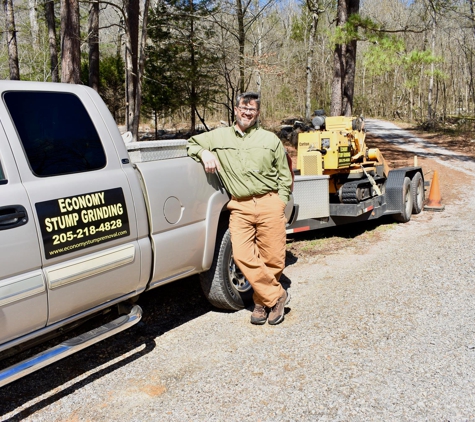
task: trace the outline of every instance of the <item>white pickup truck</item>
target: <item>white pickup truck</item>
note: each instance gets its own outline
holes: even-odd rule
[[[186,140],[125,143],[108,109],[95,91],[81,85],[0,81],[0,358],[14,354],[16,350],[45,336],[51,337],[54,333],[117,304],[128,311],[117,319],[25,361],[0,371],[0,387],[128,327],[141,320],[141,310],[133,301],[141,292],[200,272],[204,292],[212,304],[218,307],[237,310],[244,307],[252,296],[252,288],[234,265],[227,226],[228,218],[226,207],[229,198],[216,176],[205,173],[203,166],[186,156]]]

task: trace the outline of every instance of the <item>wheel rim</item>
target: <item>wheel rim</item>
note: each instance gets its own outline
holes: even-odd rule
[[[424,192],[422,180],[420,180],[417,185],[416,190],[416,201],[419,208],[422,208],[424,199]]]
[[[410,189],[407,189],[405,197],[405,205],[406,215],[411,215],[412,211],[412,203],[411,198],[412,200]]]
[[[234,261],[232,253],[230,259],[228,269],[229,275],[229,279],[233,287],[237,292],[242,293],[249,291],[251,288],[250,284]]]

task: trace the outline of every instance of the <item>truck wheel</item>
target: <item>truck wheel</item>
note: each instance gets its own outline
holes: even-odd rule
[[[413,197],[411,189],[411,181],[409,177],[405,177],[402,188],[402,209],[400,214],[395,214],[394,219],[399,222],[405,223],[410,221],[413,207]]]
[[[415,214],[419,214],[422,211],[425,198],[424,184],[421,173],[417,172],[414,176],[411,182],[411,189],[413,204],[412,212]]]
[[[239,310],[244,308],[252,303],[253,290],[250,284],[234,262],[232,252],[231,238],[229,228],[218,235],[212,267],[206,272],[200,274],[200,278],[202,289],[209,302],[214,306],[218,308],[230,310]]]

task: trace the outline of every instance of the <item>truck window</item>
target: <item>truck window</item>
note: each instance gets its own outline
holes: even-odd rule
[[[43,177],[91,171],[103,168],[106,164],[106,157],[98,134],[86,110],[78,97],[73,94],[65,93],[30,91],[12,91],[4,93],[3,98],[16,129],[32,171],[36,176]]]

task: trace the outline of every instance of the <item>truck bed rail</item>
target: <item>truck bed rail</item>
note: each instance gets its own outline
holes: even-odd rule
[[[173,140],[144,141],[134,142],[125,143],[132,163],[169,159],[183,157],[187,156],[186,146],[188,141],[184,139],[177,139]]]

